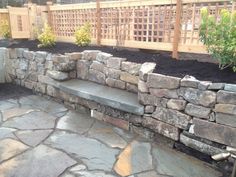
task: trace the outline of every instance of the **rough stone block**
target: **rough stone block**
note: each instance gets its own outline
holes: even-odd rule
[[[88,74],[90,65],[90,61],[84,60],[79,60],[77,63],[77,77],[81,79],[87,80],[88,78]]]
[[[15,49],[11,49],[10,47],[9,52],[9,58],[12,59],[16,59],[17,58],[17,54]]]
[[[140,103],[144,105],[150,105],[161,106],[161,98],[156,97],[149,94],[143,93],[138,93],[138,98]]]
[[[57,63],[55,64],[60,63],[68,63],[70,61],[68,56],[62,55],[53,55],[52,58],[53,63]]]
[[[156,63],[147,62],[142,64],[139,72],[139,76],[141,80],[146,81],[147,81],[147,79],[148,73],[152,73],[156,66]]]
[[[201,140],[200,138],[193,136],[195,135],[190,135],[185,133],[181,133],[180,136],[180,142],[189,147],[197,150],[198,151],[199,151],[205,154],[212,155],[218,154],[224,152],[224,150],[214,146],[210,144],[208,144],[202,141]]]
[[[221,113],[216,113],[215,118],[216,118],[216,122],[220,124],[226,125],[236,128],[236,115],[233,115]]]
[[[40,51],[36,51],[38,52],[35,52],[35,61],[42,64],[45,63],[47,55],[47,52]]]
[[[167,107],[171,109],[180,110],[184,110],[187,102],[184,100],[174,99],[170,99],[167,103]]]
[[[30,73],[27,77],[28,80],[36,82],[38,81],[38,74],[36,73]]]
[[[38,75],[38,82],[41,83],[49,85],[56,87],[59,87],[59,82],[47,76],[43,75]]]
[[[163,89],[157,89],[151,88],[149,89],[151,94],[152,95],[162,98],[162,97],[169,98],[177,99],[178,97],[177,90]]]
[[[116,79],[120,79],[120,77],[121,71],[116,69],[110,68],[105,67],[104,70],[107,77],[110,78]]]
[[[168,76],[163,75],[159,74],[151,73],[152,74],[148,74],[147,81],[148,88],[149,87],[156,88],[173,89],[179,88],[180,84],[180,78]]]
[[[213,82],[205,81],[200,81],[199,86],[198,84],[198,89],[201,90],[207,90],[208,88],[212,83]]]
[[[141,80],[139,80],[138,83],[138,91],[144,93],[148,93],[149,91],[148,87],[147,86],[146,82],[145,82]]]
[[[74,52],[72,53],[65,53],[65,55],[69,57],[70,60],[78,60],[82,59],[82,53],[78,52]]]
[[[48,85],[47,88],[47,95],[51,96],[56,98],[59,97],[59,90],[52,86]]]
[[[121,67],[122,60],[123,61],[127,60],[125,58],[111,57],[109,59],[108,57],[107,63],[107,67],[115,69],[120,69]]]
[[[236,92],[232,92],[221,90],[217,92],[217,102],[220,103],[231,104],[235,104],[236,106]]]
[[[126,85],[126,89],[131,92],[136,93],[138,92],[138,88],[137,85],[132,84],[128,83]]]
[[[69,77],[68,73],[57,71],[47,71],[47,75],[51,78],[55,80],[62,81],[69,79]]]
[[[234,92],[236,92],[236,84],[225,84],[224,90]]]
[[[191,119],[192,118],[188,115],[182,113],[178,111],[164,108],[158,107],[157,107],[155,111],[151,116],[159,120],[172,125],[179,128],[184,129],[186,129]]]
[[[92,69],[102,72],[104,72],[104,69],[105,65],[97,61],[93,61],[90,67]]]
[[[112,55],[108,53],[103,52],[99,52],[97,55],[96,60],[106,65],[107,63],[108,58],[112,57]]]
[[[27,88],[32,90],[36,85],[36,82],[29,82],[25,81],[24,86]]]
[[[77,75],[76,71],[70,71],[68,74],[68,75],[70,79],[74,79],[78,76]]]
[[[17,48],[15,49],[17,57],[18,58],[23,58],[23,53],[25,50],[29,50],[25,48]]]
[[[37,83],[35,89],[36,92],[41,92],[39,93],[45,94],[46,92],[46,85],[41,83]]]
[[[225,84],[223,83],[213,83],[207,88],[210,90],[219,90],[224,89]]]
[[[104,73],[98,71],[93,69],[89,69],[88,78],[88,80],[98,83],[103,84],[107,83],[105,81],[106,78]]]
[[[214,123],[206,121],[199,119],[193,119],[194,129],[194,133],[195,135],[212,141],[227,145],[234,147],[236,147],[236,128],[234,128],[227,126]]]
[[[204,107],[196,105],[190,103],[188,104],[187,105],[185,109],[185,113],[187,113],[189,115],[201,118],[208,119],[209,119],[210,113],[211,113],[211,109],[209,108]]]
[[[129,130],[129,122],[125,120],[117,118],[111,117],[112,116],[105,115],[103,119],[103,121],[104,121],[120,128],[125,130]]]
[[[85,60],[96,60],[97,54],[101,51],[97,50],[86,50],[82,52],[82,59]]]
[[[121,70],[129,73],[133,75],[138,75],[139,73],[140,67],[141,69],[141,64],[130,62],[126,61],[128,62],[122,62],[121,66]]]
[[[196,79],[196,78],[192,76],[186,75],[181,81],[181,86],[186,87],[198,88],[199,83],[200,81]]]
[[[145,106],[145,113],[153,113],[155,110],[155,106],[147,105],[149,106]]]
[[[143,126],[144,126],[154,131],[167,137],[177,141],[179,140],[179,129],[176,127],[171,125],[158,120],[154,119],[153,118],[148,116],[144,116]]]
[[[66,72],[68,72],[76,69],[76,62],[72,61],[68,61],[70,62],[63,63],[59,63],[55,65],[55,69],[59,71]]]
[[[214,111],[217,112],[228,114],[231,114],[236,115],[236,105],[228,104],[216,104],[215,107]]]
[[[26,50],[24,50],[23,53],[23,57],[28,60],[34,61],[35,59],[35,52]]]
[[[126,72],[121,72],[120,80],[121,78],[121,80],[129,83],[138,85],[138,80],[139,80],[138,76],[133,75]]]
[[[204,91],[192,88],[187,88],[181,87],[178,92],[179,92],[179,95],[183,97],[183,98],[189,102],[194,104],[198,104],[207,107],[213,107],[215,105],[216,101],[216,93],[211,91]]]
[[[125,81],[124,83],[123,81],[110,78],[107,78],[106,81],[106,83],[108,86],[118,88],[123,89],[127,88],[126,87]]]

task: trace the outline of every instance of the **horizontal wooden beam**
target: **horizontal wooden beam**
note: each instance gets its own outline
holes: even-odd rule
[[[119,8],[128,7],[137,7],[142,6],[161,5],[168,5],[175,4],[178,2],[175,0],[147,0],[143,1],[137,0],[125,0],[123,1],[109,1],[101,2],[100,7],[101,8],[116,8],[121,7]],[[61,10],[67,10],[86,9],[95,9],[96,7],[96,2],[91,2],[89,3],[72,4],[64,5],[56,5],[50,6],[50,10],[52,11]],[[221,2],[230,2],[230,0],[183,0],[182,2],[183,4],[192,3],[202,3]]]

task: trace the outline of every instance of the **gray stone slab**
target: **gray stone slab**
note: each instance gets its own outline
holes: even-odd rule
[[[32,112],[30,113],[25,115],[21,117],[16,117],[9,120],[3,123],[3,125],[4,127],[15,128],[23,130],[43,129],[50,129],[54,128],[55,124],[56,117],[50,115],[43,112]]]
[[[66,115],[61,118],[60,119],[57,124],[57,129],[67,130],[82,134],[88,131],[92,125],[94,121],[94,119],[92,119],[86,114],[73,111],[69,111]]]
[[[6,160],[23,152],[28,149],[28,146],[27,146],[22,143],[15,140],[9,139],[4,139],[6,140],[1,140],[0,143],[0,163],[4,161],[5,160]],[[1,176],[2,172],[0,169],[0,174]]]
[[[119,151],[120,150],[110,148],[102,143],[94,139],[88,138],[84,136],[72,133],[70,133],[59,131],[61,132],[56,132],[48,139],[44,142],[52,147],[53,147],[61,149],[72,155],[74,157],[79,159],[87,166],[89,170],[100,170],[111,171],[112,167],[116,160],[116,156],[118,155]]]
[[[236,92],[236,84],[225,84],[224,90],[234,92]]]
[[[124,149],[127,144],[126,141],[117,134],[115,132],[113,129],[113,127],[104,123],[103,123],[96,121],[96,122],[88,133],[89,136],[91,137],[99,140],[111,147],[115,148],[115,147]]]
[[[18,131],[15,133],[16,135],[21,141],[30,146],[36,146],[42,142],[52,131],[53,130],[32,130],[34,131],[28,130],[23,131],[25,130],[21,131]]]
[[[14,107],[18,107],[19,106],[15,103],[10,102],[6,101],[0,101],[0,111],[3,111]]]
[[[153,156],[156,162],[156,167],[157,173],[165,175],[168,175],[176,177],[219,177],[223,175],[219,172],[214,170],[207,166],[208,165],[201,162],[201,161],[194,158],[173,150],[161,145],[155,145],[153,148]]]
[[[236,128],[236,115],[233,115],[221,113],[216,113],[215,115],[216,121],[217,123],[226,125]]]
[[[137,173],[145,171],[152,170],[153,168],[151,152],[151,147],[150,143],[141,142],[135,141],[133,141],[130,145],[126,147],[124,151],[119,155],[118,160],[116,163],[114,167],[114,169],[116,172],[118,174],[122,176],[128,176]]]
[[[56,114],[69,110],[63,106],[64,105],[58,103],[39,96],[33,95],[31,96],[29,96],[21,98],[20,101],[21,105],[27,106],[27,105],[35,109],[39,109],[52,115],[58,115]]]
[[[2,110],[3,120],[4,121],[5,121],[11,118],[21,116],[25,114],[27,114],[34,111],[33,109],[27,108],[14,108],[10,109],[7,110],[3,111]]]
[[[78,80],[74,80],[66,81],[61,83],[60,85],[60,89],[71,94],[81,97],[85,99],[91,100],[99,103],[105,105],[127,112],[134,113],[132,114],[142,115],[144,112],[144,108],[143,106],[139,104],[137,94],[132,93],[114,88],[112,88],[87,81]]]
[[[0,140],[8,138],[12,138],[12,139],[16,138],[13,133],[15,130],[16,132],[16,129],[8,128],[0,127]]]
[[[2,176],[7,177],[56,177],[60,175],[65,169],[75,164],[76,162],[63,152],[50,148],[44,145],[41,145],[37,147],[18,156],[10,160],[5,162],[0,165],[0,172]]]

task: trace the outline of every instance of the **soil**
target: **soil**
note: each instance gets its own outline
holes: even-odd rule
[[[3,100],[15,98],[18,98],[24,96],[31,95],[33,94],[32,91],[26,88],[19,86],[11,84],[0,84],[0,101]]]
[[[230,67],[224,70],[220,70],[217,64],[205,62],[201,62],[194,60],[178,60],[172,59],[170,53],[166,52],[160,52],[156,53],[156,52],[151,53],[150,51],[139,50],[119,49],[111,47],[107,47],[101,46],[103,47],[96,46],[82,47],[78,47],[77,45],[70,43],[66,43],[58,42],[55,47],[49,48],[37,48],[38,41],[21,40],[16,42],[8,47],[13,48],[28,48],[33,51],[37,51],[41,50],[56,54],[61,54],[73,52],[81,52],[85,50],[99,50],[108,53],[113,54],[113,56],[125,58],[129,61],[139,63],[150,62],[154,62],[157,64],[156,68],[154,72],[157,73],[162,74],[179,77],[183,78],[186,75],[190,75],[202,81],[222,82],[231,83],[236,83],[236,73],[234,73]]]

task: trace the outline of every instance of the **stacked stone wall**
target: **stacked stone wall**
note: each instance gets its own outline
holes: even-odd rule
[[[139,64],[126,61],[126,59],[114,57],[112,55],[98,51],[85,51],[81,53],[68,53],[64,55],[55,55],[44,52],[33,52],[26,49],[10,49],[2,48],[0,51],[4,53],[6,65],[6,81],[18,84],[33,90],[37,93],[51,97],[76,110],[83,109],[90,111],[92,117],[105,121],[125,129],[133,131],[142,135],[151,137],[156,134],[160,134],[171,139],[182,143],[189,147],[210,155],[225,151],[227,146],[236,147],[236,85],[221,83],[213,83],[205,81],[200,81],[190,76],[179,78],[152,73],[156,66],[154,63],[149,63]],[[71,95],[59,89],[58,85],[65,80],[75,79],[76,78],[86,80],[136,93],[139,101],[144,106],[145,110],[144,115],[136,115],[118,110],[98,103]]]

